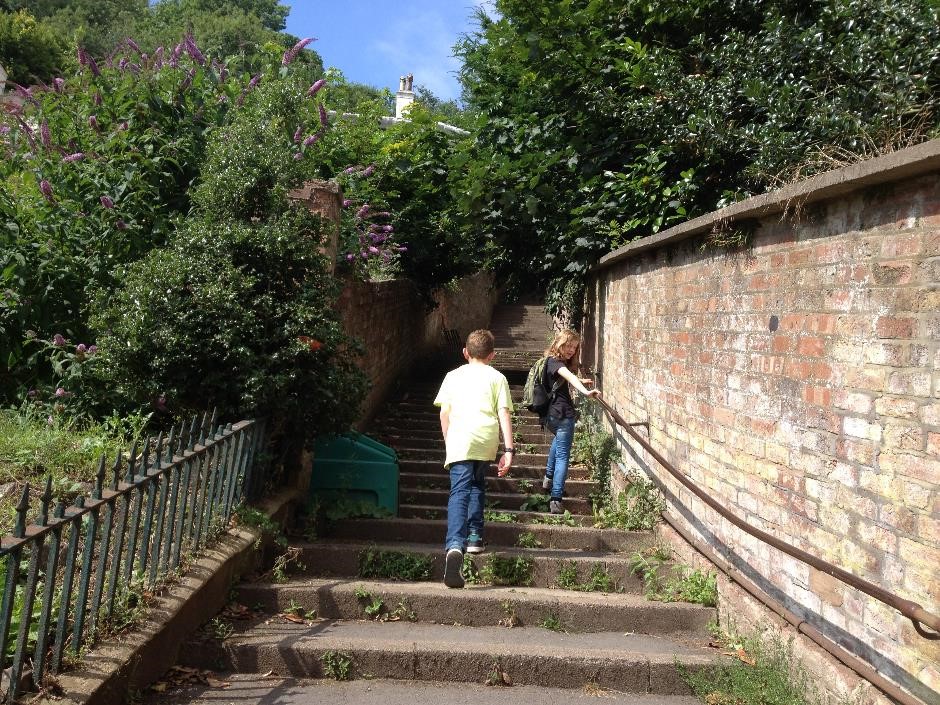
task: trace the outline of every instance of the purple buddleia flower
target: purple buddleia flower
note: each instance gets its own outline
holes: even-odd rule
[[[139,46],[132,38],[128,37],[125,40],[125,44],[136,52],[136,53],[141,54],[141,51]]]
[[[87,353],[87,347],[85,344],[81,343],[76,346],[76,353],[83,354]]]
[[[370,176],[374,173],[375,169],[375,165],[371,165],[364,170],[363,171],[361,175],[362,177],[366,178]]]
[[[37,390],[33,389],[30,389],[27,394],[27,397],[31,399],[35,398],[38,394]]]
[[[53,337],[52,341],[53,345],[61,347],[66,344],[66,340],[62,334],[56,333]]]
[[[408,248],[405,246],[398,246],[398,247],[394,249],[399,252],[403,252],[407,251]]]
[[[19,94],[26,100],[32,103],[38,107],[40,104],[38,100],[33,96],[31,88],[24,87],[18,84],[14,83],[15,90]]]
[[[12,130],[9,126],[4,124],[0,124],[0,135],[4,135],[8,134]]]
[[[342,203],[342,208],[347,208],[352,205],[353,201],[349,199],[344,199]]]
[[[97,131],[101,128],[100,127],[96,115],[93,114],[88,117],[88,123],[91,128]]]
[[[43,120],[40,125],[40,136],[41,142],[46,148],[51,147],[51,138],[49,126],[47,121]]]
[[[185,92],[191,85],[196,73],[196,68],[194,67],[189,71],[181,84],[179,88],[180,92]]]
[[[81,66],[85,66],[87,61],[87,55],[83,47],[79,46],[77,48],[77,60]]]
[[[94,355],[97,351],[97,346],[93,344],[89,346],[88,351],[87,351],[89,355]]]
[[[322,103],[318,104],[319,116],[320,122],[322,127],[327,127],[327,122],[328,118],[326,109]]]
[[[290,64],[295,60],[297,56],[307,45],[316,40],[316,38],[308,37],[300,40],[290,49],[285,52],[282,58],[282,65],[286,66]]]
[[[254,74],[250,80],[247,87],[249,91],[250,90],[256,87],[262,78],[262,74]]]
[[[294,154],[293,157],[294,160],[298,160],[302,159],[303,155],[302,153],[298,152]]]
[[[118,129],[118,131],[125,131],[128,129],[129,125],[127,121],[123,121],[119,124]]]
[[[370,254],[378,254],[379,251],[377,247],[373,246],[369,246],[367,250]]]
[[[102,195],[99,200],[102,206],[107,209],[113,209],[114,205],[113,201],[110,197],[106,195]]]
[[[351,166],[344,169],[343,174],[349,175],[354,173],[360,169],[360,167],[358,166]]]
[[[303,144],[304,147],[309,147],[316,143],[322,136],[322,131],[311,135],[304,139]]]
[[[76,152],[63,157],[62,162],[65,163],[70,163],[80,161],[85,158],[85,154],[81,152]]]
[[[49,181],[43,178],[40,182],[39,187],[42,194],[50,203],[56,203],[53,195],[53,189]]]
[[[365,204],[359,208],[359,209],[356,213],[356,218],[361,220],[365,218],[368,214],[370,209],[370,204]]]
[[[102,104],[102,99],[103,101],[101,94],[96,92],[93,101],[96,106],[101,106]]]
[[[58,387],[55,391],[55,396],[56,398],[60,398],[65,397],[67,393],[64,389],[65,388]]]
[[[127,66],[130,70],[135,76],[140,74],[141,70],[141,66],[136,63],[132,62]]]
[[[346,255],[346,257],[347,261],[351,261],[354,260],[354,254],[350,253]]]
[[[326,79],[319,79],[310,86],[307,92],[307,96],[311,97],[315,96],[317,92],[323,88],[326,83]]]
[[[299,143],[302,138],[302,128],[299,124],[294,134],[293,139],[294,143]]]
[[[53,86],[56,93],[62,93],[64,89],[65,81],[60,77],[56,77],[53,81]]]
[[[92,74],[96,77],[100,76],[100,70],[94,58],[90,55],[86,55],[88,68],[91,70]]]
[[[116,223],[115,222],[115,226],[118,230],[122,230],[122,231],[127,229],[127,225],[123,219],[118,219]]]
[[[128,67],[129,61],[127,57],[122,57],[118,65],[119,70],[123,71]]]
[[[388,233],[394,232],[394,227],[391,225],[385,225],[383,226],[382,227],[382,231]]]
[[[205,57],[196,44],[192,34],[187,34],[184,40],[184,48],[193,60],[200,65],[205,65]]]

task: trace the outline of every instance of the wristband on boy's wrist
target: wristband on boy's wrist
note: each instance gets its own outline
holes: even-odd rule
[[[512,448],[506,448],[505,450],[504,448],[504,453],[510,453],[514,454],[515,452],[516,451]]]

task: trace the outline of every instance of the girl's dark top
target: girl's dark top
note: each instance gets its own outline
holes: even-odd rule
[[[559,418],[575,418],[576,414],[571,395],[569,384],[564,378],[560,377],[558,373],[560,369],[567,366],[560,360],[550,356],[546,361],[545,365],[547,380],[547,385],[550,390],[557,381],[558,387],[549,408],[548,416]]]

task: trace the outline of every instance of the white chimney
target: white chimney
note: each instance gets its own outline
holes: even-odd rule
[[[413,90],[413,75],[409,73],[406,77],[401,75],[399,89],[396,95],[396,113],[395,117],[398,119],[403,119],[406,108],[414,102],[415,96]]]
[[[0,65],[0,95],[3,95],[5,90],[5,83],[7,78],[7,74],[2,65]]]

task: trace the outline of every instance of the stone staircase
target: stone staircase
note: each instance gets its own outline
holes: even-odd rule
[[[398,517],[346,519],[333,522],[321,539],[291,543],[304,567],[282,584],[257,582],[238,585],[236,601],[252,609],[249,617],[219,631],[210,627],[184,651],[187,666],[234,673],[226,679],[252,702],[405,702],[567,702],[601,694],[614,703],[677,705],[693,703],[677,666],[694,669],[713,662],[717,653],[708,647],[707,623],[715,617],[715,610],[695,605],[651,602],[643,598],[641,581],[630,573],[629,556],[656,544],[653,533],[592,528],[590,494],[593,488],[584,468],[573,468],[566,486],[568,516],[550,516],[537,498],[550,440],[529,412],[516,410],[515,447],[520,450],[510,477],[488,476],[486,552],[467,559],[470,578],[464,590],[447,589],[442,583],[448,476],[442,467],[444,453],[437,412],[431,403],[444,373],[437,373],[408,385],[377,419],[370,434],[395,448],[400,457],[400,507]],[[504,307],[495,312],[493,328],[500,348],[494,364],[506,372],[517,404],[528,360],[545,348],[548,328],[540,307]],[[198,688],[181,691],[182,703],[240,699]],[[584,591],[590,582],[608,591]],[[420,580],[393,579],[407,572]],[[483,684],[514,685],[510,688],[488,688]],[[339,683],[327,676],[351,678]]]

